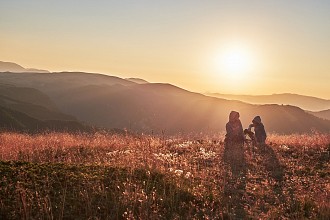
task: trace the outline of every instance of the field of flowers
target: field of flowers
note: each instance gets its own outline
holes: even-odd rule
[[[113,134],[105,132],[75,134],[61,133],[23,134],[0,132],[0,219],[305,219],[330,219],[330,134],[270,135],[265,146],[255,147],[248,143],[243,147],[224,147],[224,134],[207,134],[181,135],[170,137],[124,134]]]

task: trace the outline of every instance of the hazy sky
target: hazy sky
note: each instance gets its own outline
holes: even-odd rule
[[[107,0],[0,0],[0,60],[15,62],[25,67],[45,69],[52,71],[81,71],[105,73],[122,77],[136,77],[145,79],[151,82],[167,82],[192,91],[203,92],[207,91],[212,92],[244,94],[267,94],[288,92],[330,98],[330,0],[277,0],[272,1],[262,0],[220,1],[168,0],[164,1],[150,0],[113,1]]]

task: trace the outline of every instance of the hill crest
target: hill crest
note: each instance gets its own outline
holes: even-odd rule
[[[22,66],[13,62],[8,62],[0,61],[0,72],[11,72],[15,73],[32,72],[44,73],[48,73],[50,72],[46,70],[42,70],[33,68],[25,68]]]
[[[17,87],[32,88],[44,93],[56,106],[64,114],[71,115],[81,121],[90,125],[110,129],[116,128],[148,133],[159,133],[164,131],[168,134],[210,131],[224,131],[230,111],[235,110],[241,112],[241,120],[244,127],[248,126],[256,115],[261,115],[267,131],[279,133],[293,133],[310,132],[314,129],[324,132],[330,132],[330,121],[320,119],[306,112],[300,108],[289,105],[268,104],[264,105],[258,104],[250,104],[240,101],[208,96],[202,94],[189,91],[167,83],[153,83],[139,84],[119,77],[106,75],[80,72],[62,72],[58,73],[0,73],[1,84]]]
[[[305,110],[312,111],[318,111],[330,109],[330,100],[315,97],[296,94],[289,93],[285,93],[268,95],[235,95],[231,94],[209,93],[205,93],[206,95],[231,100],[239,100],[247,103],[254,104],[277,104],[290,105],[297,106]]]

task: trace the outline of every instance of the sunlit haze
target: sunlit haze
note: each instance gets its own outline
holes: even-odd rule
[[[255,54],[244,45],[235,45],[237,44],[231,45],[229,42],[226,48],[219,49],[219,54],[215,56],[215,62],[217,74],[219,75],[219,80],[223,79],[233,86],[238,86],[240,81],[243,84],[250,81],[249,79],[257,72],[260,71],[262,61],[260,56],[259,62]],[[258,62],[260,63],[258,67]]]
[[[74,71],[97,72],[125,78],[130,77],[141,78],[151,82],[159,82],[170,83],[188,90],[199,92],[211,92],[241,94],[252,94],[293,93],[330,99],[330,12],[330,0],[276,1],[197,1],[193,0],[171,1],[119,1],[61,0],[53,1],[29,0],[0,1],[0,60],[14,62],[28,68],[46,69],[50,71]]]

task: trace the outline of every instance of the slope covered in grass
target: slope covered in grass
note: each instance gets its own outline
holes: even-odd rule
[[[0,133],[0,215],[1,219],[89,219],[93,218],[112,219],[252,219],[329,219],[330,215],[329,191],[330,161],[330,135],[317,133],[298,135],[269,135],[265,146],[253,148],[249,143],[242,147],[226,147],[223,143],[224,134],[199,134],[186,136],[160,137],[141,135],[137,136],[125,134],[121,135],[101,132],[90,134],[46,133],[33,135],[12,133]]]
[[[86,126],[75,120],[39,120],[21,112],[4,107],[0,106],[0,130],[10,131],[25,132],[31,132],[29,133],[44,131],[48,130],[55,131],[69,131],[73,132],[82,131],[86,131],[90,130],[90,127]]]
[[[131,216],[139,216],[147,219],[154,218],[172,219],[176,216],[186,217],[189,212],[197,212],[189,205],[196,202],[195,197],[185,189],[185,185],[177,186],[175,182],[162,174],[154,172],[147,172],[141,169],[133,170],[112,167],[58,164],[59,163],[52,164],[48,163],[42,164],[23,162],[0,162],[0,173],[2,177],[0,192],[1,197],[0,214],[0,219],[88,219],[92,218],[111,219],[119,219]]]

